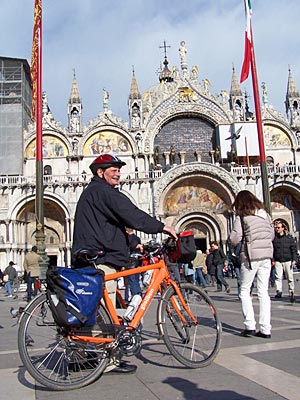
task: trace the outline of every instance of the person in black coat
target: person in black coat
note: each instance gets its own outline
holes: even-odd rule
[[[284,272],[288,281],[288,287],[290,300],[293,304],[295,301],[294,290],[293,267],[296,263],[297,257],[297,250],[295,241],[293,237],[288,234],[288,230],[286,225],[283,221],[279,220],[275,222],[275,230],[276,234],[273,242],[273,246],[274,252],[273,257],[275,264],[275,281],[276,293],[275,298],[282,298],[282,282],[283,272]]]
[[[224,269],[224,262],[226,257],[223,250],[216,241],[214,241],[210,243],[210,244],[213,251],[212,252],[213,256],[212,263],[215,268],[215,275],[217,282],[217,291],[222,291],[222,284],[225,288],[225,292],[230,293],[230,287],[224,276],[223,267]]]
[[[208,275],[210,276],[211,280],[211,284],[214,288],[216,282],[215,273],[215,267],[213,263],[213,248],[212,250],[211,246],[209,250],[207,250],[207,255],[205,260],[205,264],[207,268]]]
[[[75,215],[72,252],[73,259],[76,263],[76,254],[84,249],[97,256],[96,268],[103,270],[107,274],[112,274],[126,266],[129,261],[130,254],[128,236],[126,232],[126,227],[150,234],[154,234],[164,232],[177,239],[175,230],[136,207],[127,196],[118,190],[121,174],[120,169],[127,164],[114,155],[102,154],[94,160],[90,166],[93,176],[89,184],[82,193],[78,202]],[[136,370],[136,366],[129,365],[119,360],[111,360],[109,368],[119,373],[131,373]],[[116,281],[106,281],[106,287],[114,305],[116,297]]]

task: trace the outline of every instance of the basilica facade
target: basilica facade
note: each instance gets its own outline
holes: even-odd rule
[[[77,201],[91,178],[89,167],[94,158],[103,153],[115,154],[125,161],[119,189],[144,211],[175,227],[177,231],[192,229],[195,235],[197,247],[203,251],[207,250],[209,241],[216,240],[225,243],[231,229],[234,217],[231,206],[237,192],[243,189],[249,189],[262,200],[263,194],[255,114],[249,110],[247,94],[243,93],[233,68],[232,73],[231,87],[216,94],[211,93],[211,84],[208,77],[201,77],[197,66],[189,66],[185,43],[181,42],[179,48],[178,66],[169,67],[166,51],[158,81],[144,93],[140,93],[134,70],[129,85],[128,108],[129,118],[126,122],[110,109],[108,90],[103,89],[103,106],[98,115],[85,126],[82,121],[82,107],[77,80],[74,73],[68,107],[68,127],[63,127],[53,116],[50,110],[46,93],[43,93],[43,188],[46,252],[52,264],[70,265],[73,227]],[[289,69],[285,99],[286,111],[285,115],[275,110],[268,102],[267,83],[262,83],[261,107],[269,186],[273,219],[283,218],[298,242],[300,227],[300,165],[299,148],[300,122],[299,117],[300,97]],[[25,253],[35,243],[36,223],[35,207],[36,179],[35,153],[36,141],[35,124],[30,123],[23,133],[23,173],[18,175],[0,175],[1,194],[0,219],[0,263],[3,268],[11,259],[21,268]],[[138,232],[144,242],[150,238],[146,235]]]

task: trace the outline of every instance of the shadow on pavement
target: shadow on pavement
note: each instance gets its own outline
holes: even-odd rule
[[[253,397],[245,396],[236,392],[229,390],[212,391],[199,388],[196,384],[185,379],[176,377],[168,377],[162,382],[171,386],[177,390],[177,391],[181,391],[184,395],[184,399],[189,400],[255,400]]]

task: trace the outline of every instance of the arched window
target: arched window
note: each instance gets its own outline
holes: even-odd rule
[[[52,175],[52,167],[50,165],[46,165],[44,168],[44,175]]]

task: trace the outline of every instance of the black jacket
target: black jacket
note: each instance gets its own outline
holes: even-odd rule
[[[274,252],[273,257],[274,261],[283,262],[292,261],[296,261],[297,259],[297,251],[296,244],[294,238],[290,235],[280,235],[276,234],[273,243]]]
[[[213,256],[212,264],[216,267],[224,262],[226,257],[222,248],[220,246],[219,248],[215,250],[212,252]]]
[[[164,224],[138,208],[123,194],[118,189],[113,187],[97,176],[94,176],[89,184],[82,194],[78,202],[75,215],[72,254],[81,249],[86,249],[96,252],[101,251],[105,254],[97,259],[97,263],[108,263],[118,267],[125,266],[129,258],[129,251],[127,234],[124,227],[128,227],[142,231],[149,234],[163,232]]]
[[[207,268],[207,270],[210,275],[214,275],[215,273],[215,267],[213,263],[213,254],[211,251],[210,254],[209,252],[206,258],[205,263],[205,264]]]

